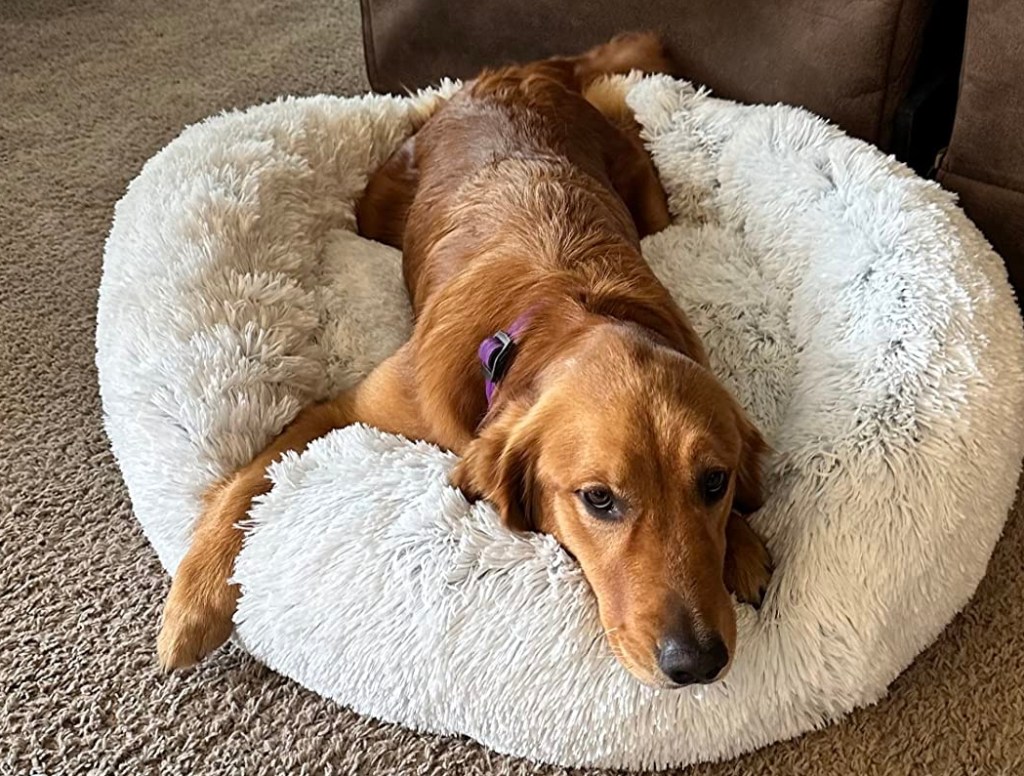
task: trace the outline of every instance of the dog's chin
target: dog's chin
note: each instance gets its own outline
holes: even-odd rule
[[[654,671],[643,668],[621,657],[617,657],[617,661],[621,667],[637,681],[649,688],[657,690],[670,690],[681,689],[682,686],[672,683],[658,671]]]
[[[641,680],[648,688],[660,691],[676,691],[684,689],[688,685],[678,685],[666,679],[656,678],[651,679]]]

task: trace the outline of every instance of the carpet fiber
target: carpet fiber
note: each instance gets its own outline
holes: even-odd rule
[[[102,429],[93,357],[96,294],[103,244],[114,204],[144,161],[189,123],[225,108],[244,106],[283,94],[352,93],[366,89],[355,4],[299,0],[158,3],[154,0],[77,2],[8,0],[0,6],[0,375],[0,773],[486,773],[556,773],[488,752],[469,741],[421,735],[360,718],[275,675],[230,647],[193,672],[165,677],[157,671],[152,643],[167,579],[137,526]],[[727,763],[690,768],[687,774],[1018,773],[1024,768],[1024,591],[1024,516],[1019,501],[975,600],[893,686],[889,698],[823,731]]]

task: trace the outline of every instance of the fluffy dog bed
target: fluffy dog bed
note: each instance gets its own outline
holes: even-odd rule
[[[446,481],[454,455],[360,426],[339,430],[272,467],[273,491],[255,505],[235,576],[243,587],[235,636],[246,649],[275,669],[359,712],[427,731],[465,734],[501,751],[560,764],[639,768],[727,757],[822,725],[859,705],[872,703],[968,600],[981,578],[1012,501],[1024,448],[1024,332],[1000,261],[945,191],[799,109],[732,105],[665,77],[625,82],[670,196],[675,225],[644,241],[645,254],[703,334],[715,367],[765,431],[776,452],[768,467],[766,506],[752,521],[768,540],[778,565],[763,611],[739,608],[739,651],[727,681],[700,690],[656,691],[641,686],[616,663],[604,641],[591,594],[576,564],[548,537],[509,533],[488,504],[469,505]],[[149,162],[119,204],[107,247],[100,297],[97,357],[107,428],[141,525],[170,572],[186,549],[203,488],[248,460],[305,404],[352,384],[401,343],[411,329],[397,252],[355,236],[353,206],[372,171],[454,86],[410,98],[291,99],[211,119],[189,129]]]

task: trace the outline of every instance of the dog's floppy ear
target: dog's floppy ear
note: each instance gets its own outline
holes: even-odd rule
[[[536,434],[530,421],[527,407],[518,402],[510,402],[496,419],[486,425],[479,435],[464,452],[462,459],[452,473],[452,484],[459,488],[471,500],[483,498],[493,503],[501,515],[505,525],[514,530],[528,531],[535,530],[534,449]]]
[[[761,477],[762,458],[770,448],[759,431],[741,410],[737,410],[737,421],[742,440],[741,456],[737,472],[736,487],[733,503],[733,509],[741,514],[750,514],[760,509],[763,504]]]

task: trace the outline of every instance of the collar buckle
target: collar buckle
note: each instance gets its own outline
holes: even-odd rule
[[[484,374],[488,382],[496,383],[502,379],[509,367],[516,350],[516,342],[510,334],[502,329],[492,335],[487,341],[490,346],[481,362]]]

